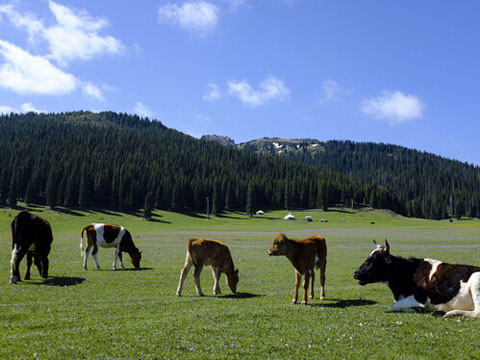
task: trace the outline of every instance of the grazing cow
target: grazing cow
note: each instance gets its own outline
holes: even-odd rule
[[[476,318],[480,318],[480,267],[443,263],[437,260],[412,258],[406,259],[391,255],[388,241],[385,241],[385,246],[376,244],[376,248],[354,274],[354,279],[358,280],[360,285],[378,282],[385,282],[392,291],[395,301],[392,307],[392,311],[403,312],[413,312],[417,310],[430,311],[437,315],[441,314],[447,317],[458,315]]]
[[[26,211],[21,211],[14,219],[11,224],[12,242],[11,271],[11,276],[10,283],[14,284],[18,281],[21,281],[19,271],[19,265],[24,256],[27,255],[27,269],[25,275],[25,280],[30,280],[30,268],[33,260],[39,271],[40,275],[44,278],[48,278],[48,272],[49,262],[48,257],[53,239],[51,227],[47,220],[40,216],[32,214]]]
[[[105,248],[116,247],[113,265],[113,269],[116,270],[117,257],[119,258],[121,267],[124,268],[122,257],[122,252],[127,252],[130,256],[131,261],[135,268],[140,268],[141,253],[135,245],[132,239],[130,232],[121,226],[109,224],[94,224],[96,223],[86,226],[82,229],[80,246],[84,259],[84,269],[87,270],[87,258],[93,247],[92,255],[97,269],[100,269],[97,258],[97,251],[100,246]],[[83,247],[83,236],[86,231],[87,245],[85,249]]]
[[[215,281],[213,289],[213,293],[217,295],[221,293],[219,285],[219,280],[222,273],[226,273],[226,282],[232,292],[235,293],[238,281],[239,281],[238,270],[235,270],[234,265],[229,248],[224,244],[218,241],[210,239],[205,239],[191,238],[187,243],[187,248],[185,264],[181,271],[179,283],[176,294],[177,296],[181,296],[182,289],[184,281],[192,265],[194,265],[194,272],[193,274],[195,282],[197,294],[200,296],[204,296],[201,289],[200,282],[200,275],[204,265],[210,265],[212,268],[212,274]]]
[[[320,268],[320,279],[321,285],[320,296],[320,300],[325,300],[325,294],[324,290],[325,282],[325,277],[327,250],[325,239],[319,235],[314,235],[306,239],[302,240],[289,239],[285,234],[281,233],[274,240],[272,245],[268,250],[268,255],[274,256],[283,255],[287,257],[295,268],[295,282],[294,295],[292,303],[297,303],[298,297],[298,291],[302,276],[305,275],[304,285],[303,283],[304,292],[302,300],[302,305],[307,304],[307,295],[309,284],[311,281],[310,294],[312,300],[314,296],[314,280],[315,276],[314,271],[315,268]]]

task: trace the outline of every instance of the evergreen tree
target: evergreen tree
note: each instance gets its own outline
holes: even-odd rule
[[[151,220],[152,216],[153,204],[153,197],[151,192],[149,192],[146,197],[145,200],[143,215],[144,218],[148,220]]]

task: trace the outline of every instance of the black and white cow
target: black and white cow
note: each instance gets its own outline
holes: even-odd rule
[[[12,242],[11,267],[11,276],[10,283],[14,284],[18,281],[21,281],[19,271],[19,265],[24,256],[27,255],[27,270],[25,276],[26,280],[30,279],[30,268],[33,260],[39,271],[40,275],[44,278],[48,278],[48,272],[49,262],[48,257],[53,239],[51,227],[47,220],[40,216],[32,214],[26,211],[21,211],[14,219],[11,224]]]
[[[446,317],[457,315],[475,318],[480,318],[480,267],[467,265],[449,264],[431,259],[422,259],[397,257],[390,254],[390,246],[385,240],[385,246],[376,244],[376,248],[354,274],[354,279],[358,280],[360,285],[379,282],[385,282],[393,293],[395,301],[392,307],[392,311],[403,312],[413,312],[419,309],[442,314]]]

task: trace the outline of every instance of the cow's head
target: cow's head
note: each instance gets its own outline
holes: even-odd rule
[[[238,270],[238,268],[231,273],[226,275],[226,280],[227,284],[233,293],[236,293],[236,288],[239,281]]]
[[[385,245],[381,245],[377,244],[374,239],[376,247],[362,265],[358,269],[353,275],[354,279],[358,280],[360,285],[365,285],[371,283],[388,281],[388,277],[389,271],[388,267],[391,262],[390,248],[389,244],[387,240],[385,240]]]
[[[140,266],[140,261],[142,256],[141,255],[141,251],[138,251],[138,248],[136,252],[132,252],[129,254],[130,256],[131,261],[134,266],[134,267],[138,269]]]
[[[41,256],[41,257],[34,255],[34,263],[36,266],[38,270],[41,277],[44,278],[48,278],[48,275],[49,261],[47,256]]]
[[[287,236],[285,234],[281,233],[274,239],[272,245],[267,251],[268,255],[273,256],[286,255],[287,252],[288,240]]]

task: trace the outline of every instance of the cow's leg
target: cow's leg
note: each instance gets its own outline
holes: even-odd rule
[[[10,283],[14,285],[17,281],[21,281],[19,270],[19,265],[21,261],[25,255],[27,251],[28,247],[20,247],[19,249],[18,245],[15,245],[13,251],[12,249],[11,266],[11,276]]]
[[[213,293],[216,295],[222,294],[221,293],[219,285],[219,282],[221,274],[221,272],[218,268],[214,268],[212,265],[212,275],[214,279],[214,282]]]
[[[91,250],[91,248],[90,244],[87,243],[87,245],[84,251],[83,256],[84,254],[84,260],[83,267],[86,271],[87,269],[87,260]]]
[[[116,266],[117,260],[119,256],[120,248],[120,243],[119,243],[116,248],[114,258],[113,266],[113,270],[116,270]]]
[[[187,254],[184,266],[182,270],[181,271],[179,282],[176,294],[176,296],[181,296],[182,288],[183,288],[183,284],[188,273],[190,269],[193,264],[190,258]]]
[[[203,268],[203,264],[196,264],[195,267],[193,274],[195,282],[197,294],[200,296],[204,296],[204,295],[201,289],[200,282],[200,275]]]
[[[27,267],[26,272],[24,278],[26,280],[30,280],[30,272],[31,266],[33,262],[33,256],[32,252],[28,251],[27,251],[26,255]]]
[[[310,279],[312,275],[313,270],[307,270],[305,274],[305,276],[303,286],[303,291],[304,289],[302,300],[302,305],[306,305],[307,303],[307,298],[308,290]]]
[[[100,270],[100,268],[97,257],[98,249],[98,247],[95,243],[93,246],[92,256],[94,260],[97,270]]]
[[[397,301],[394,303],[391,310],[395,312],[415,312],[415,308],[423,308],[425,305],[419,302],[415,299],[413,295],[407,297]]]
[[[462,316],[473,318],[480,318],[480,273],[476,273],[471,276],[467,284],[470,288],[470,295],[474,304],[474,308],[473,311],[458,310],[454,310],[447,312],[443,317]]]
[[[310,284],[310,291],[309,298],[312,299],[314,298],[314,287],[315,277],[315,273],[313,269],[311,273]]]
[[[301,281],[301,277],[302,275],[296,271],[295,272],[295,280],[294,291],[294,295],[292,301],[293,304],[296,304],[298,299],[298,291]]]
[[[320,268],[320,300],[325,300],[325,282],[326,276],[325,278],[326,266],[326,260],[325,260]]]
[[[120,251],[119,250],[118,257],[120,261],[120,265],[123,270],[125,268],[123,262],[122,256],[122,252]]]

